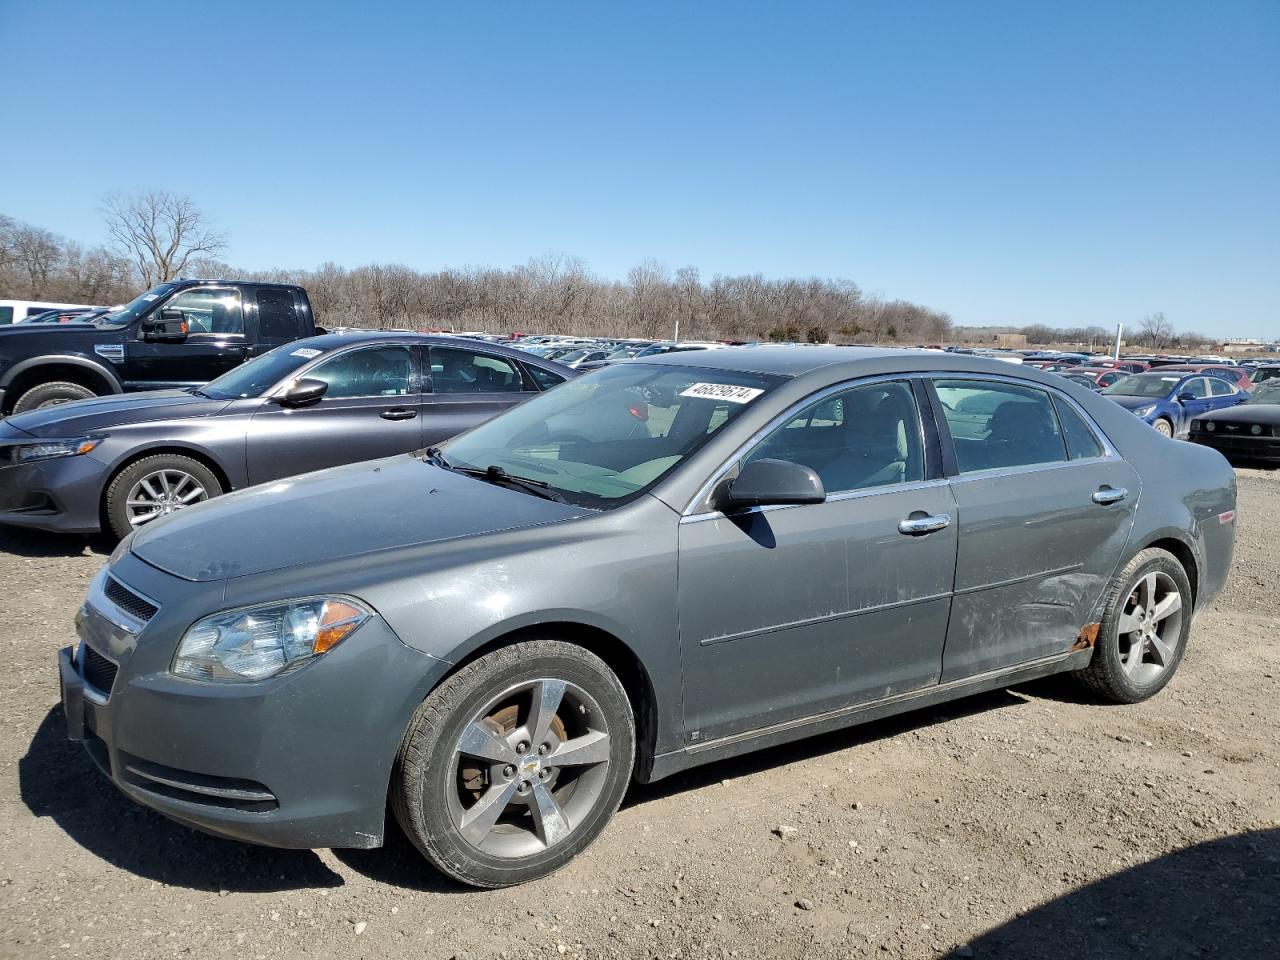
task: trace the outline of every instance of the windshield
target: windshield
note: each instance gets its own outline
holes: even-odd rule
[[[633,363],[605,368],[580,379],[567,382],[447,442],[441,449],[450,466],[482,470],[497,465],[510,475],[538,481],[572,503],[595,508],[616,506],[633,498],[660,480],[728,423],[735,419],[782,379],[757,374]]]
[[[1106,388],[1102,392],[1108,395],[1157,398],[1167,397],[1182,377],[1156,374],[1138,374],[1129,376]]]
[[[164,298],[176,288],[176,284],[168,283],[162,283],[152,288],[122,307],[107,313],[94,321],[100,325],[121,326],[128,325],[151,309],[157,301]]]
[[[1272,381],[1256,387],[1244,402],[1246,404],[1280,404],[1280,381]]]
[[[237,367],[201,388],[200,393],[211,398],[228,400],[257,397],[300,367],[325,351],[300,345],[294,342],[276,348]]]
[[[562,354],[557,358],[562,362],[569,363],[587,356],[588,351],[584,350],[573,350],[568,353]]]

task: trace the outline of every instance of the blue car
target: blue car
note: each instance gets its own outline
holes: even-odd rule
[[[1185,437],[1189,434],[1191,420],[1207,412],[1233,406],[1247,399],[1248,395],[1224,378],[1200,374],[1162,373],[1158,370],[1131,375],[1102,390],[1102,394],[1130,410],[1151,425],[1164,436]]]

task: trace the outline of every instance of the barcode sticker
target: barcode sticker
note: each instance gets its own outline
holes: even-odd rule
[[[692,385],[681,392],[680,396],[703,399],[720,400],[740,404],[746,404],[764,392],[762,389],[729,384],[723,384],[699,382]]]

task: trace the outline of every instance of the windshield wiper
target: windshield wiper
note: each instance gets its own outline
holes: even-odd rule
[[[421,451],[423,460],[435,466],[491,483],[510,486],[555,502],[566,503],[569,502],[545,482],[510,474],[501,466],[493,465],[483,468],[458,466],[449,463],[438,446],[430,446]]]
[[[206,399],[215,399],[198,387],[187,388],[187,392],[194,396]]]
[[[545,482],[510,474],[503,468],[497,465],[491,465],[483,469],[477,468],[452,466],[448,469],[492,483],[514,487],[555,502],[565,503],[569,502]]]
[[[422,452],[422,459],[431,464],[446,469],[454,469],[444,457],[439,447],[433,445],[425,448]]]

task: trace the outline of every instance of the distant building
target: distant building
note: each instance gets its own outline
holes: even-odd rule
[[[1235,338],[1226,340],[1222,344],[1222,350],[1226,353],[1248,353],[1273,352],[1276,345],[1260,339],[1250,338]]]

